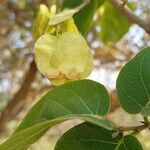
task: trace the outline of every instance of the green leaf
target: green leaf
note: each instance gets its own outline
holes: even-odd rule
[[[146,105],[146,107],[142,109],[141,114],[144,116],[150,116],[150,105],[148,108]]]
[[[147,115],[147,117],[150,116],[150,102],[145,106],[147,107],[145,107],[141,110],[141,114],[146,117]]]
[[[101,28],[100,37],[103,42],[108,45],[113,45],[127,32],[131,24],[129,22],[125,16],[120,13],[118,9],[113,6],[109,1],[105,1],[102,6],[101,6],[99,10],[100,20],[100,24]]]
[[[98,7],[103,1],[104,0],[92,0],[90,4],[85,7],[80,11],[76,14],[74,15],[74,19],[75,23],[77,26],[79,31],[85,36],[89,31],[93,23],[93,18],[94,14]],[[83,1],[84,0],[64,0],[63,7],[64,8],[74,8],[80,5]]]
[[[145,48],[137,55],[123,67],[118,77],[117,82],[117,92],[119,101],[124,110],[132,114],[142,113],[143,115],[148,112],[150,111],[148,106],[150,106],[150,48]]]
[[[137,139],[135,136],[131,135],[127,135],[123,137],[122,142],[118,148],[118,150],[142,150],[143,149],[141,144]]]
[[[142,147],[138,140],[133,136],[131,135],[127,135],[123,137],[124,136],[120,133],[117,137],[113,138],[112,136],[113,132],[98,126],[88,123],[83,123],[73,128],[68,131],[60,138],[56,144],[55,149],[56,150],[63,150],[61,149],[70,150],[142,150]]]
[[[0,149],[5,150],[24,150],[28,148],[32,144],[38,140],[49,128],[53,126],[66,120],[71,119],[78,118],[89,122],[94,124],[111,130],[114,128],[114,124],[107,120],[102,117],[108,113],[109,108],[110,104],[108,94],[104,86],[100,84],[90,80],[82,80],[78,81],[71,82],[55,88],[43,96],[32,108],[26,116],[22,122],[10,138],[0,146]]]

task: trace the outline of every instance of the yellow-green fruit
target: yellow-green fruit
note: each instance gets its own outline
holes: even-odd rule
[[[78,33],[72,33],[66,32],[61,35],[57,36],[49,35],[51,34],[45,34],[40,37],[37,41],[35,45],[35,58],[37,66],[40,72],[44,75],[49,79],[51,80],[54,85],[59,85],[72,80],[77,80],[86,78],[91,72],[92,70],[92,55],[88,46],[84,38]]]
[[[36,41],[42,34],[44,34],[48,25],[48,24],[50,17],[51,16],[49,11],[47,7],[45,6],[47,5],[41,4],[39,10],[38,14],[33,26],[33,37]]]

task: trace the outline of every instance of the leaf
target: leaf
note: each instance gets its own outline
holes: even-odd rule
[[[142,150],[143,149],[141,144],[137,139],[135,136],[131,135],[127,135],[125,136],[124,136],[122,140],[123,140],[122,143],[118,148],[118,150]]]
[[[98,126],[88,123],[83,123],[71,129],[64,134],[62,136],[58,141],[56,144],[55,149],[56,150],[63,150],[61,149],[70,150],[142,150],[142,147],[138,140],[132,135],[127,135],[123,137],[124,136],[120,133],[117,137],[113,138],[112,135],[113,132]]]
[[[113,6],[109,1],[105,1],[98,11],[100,16],[100,24],[101,28],[100,37],[103,42],[108,45],[113,45],[127,32],[131,24],[129,22],[125,16],[120,13],[118,9]]]
[[[108,94],[104,86],[100,84],[90,80],[79,80],[81,81],[76,81],[57,87],[50,91],[41,98],[32,108],[26,116],[22,122],[10,138],[0,146],[0,149],[5,150],[26,150],[29,146],[35,142],[51,127],[66,120],[71,119],[78,118],[108,129],[112,130],[115,126],[109,121],[102,116],[106,115],[108,112],[110,104]]]
[[[150,105],[150,48],[145,48],[137,55],[124,66],[121,71],[118,77],[117,82],[117,92],[119,101],[124,110],[132,114],[142,113],[144,116],[143,111],[147,110],[150,111],[148,106]]]
[[[85,7],[80,11],[78,13],[74,15],[74,19],[75,23],[76,24],[78,29],[82,34],[83,35],[85,36],[89,31],[93,23],[93,18],[94,14],[98,7],[103,1],[104,0],[92,0],[90,4]],[[83,1],[81,0],[64,0],[63,7],[64,8],[74,8],[80,5]]]
[[[150,116],[150,105],[148,108],[146,105],[146,107],[142,109],[141,114],[144,116]]]
[[[147,107],[145,107],[141,110],[141,114],[146,117],[146,116],[150,116],[150,102],[145,106]]]

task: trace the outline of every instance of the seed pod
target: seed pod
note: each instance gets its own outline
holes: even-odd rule
[[[89,48],[84,38],[78,33],[72,33],[66,32],[61,35],[57,36],[49,35],[51,34],[45,34],[40,37],[37,41],[35,45],[35,58],[37,66],[40,72],[49,79],[51,80],[54,85],[59,85],[69,81],[76,80],[84,79],[85,78],[91,73],[92,67],[92,56]]]

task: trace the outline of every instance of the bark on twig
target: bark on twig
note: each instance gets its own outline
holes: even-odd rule
[[[136,132],[140,132],[145,129],[149,129],[150,128],[150,124],[145,124],[143,125],[136,126],[126,127],[119,127],[118,130],[119,132],[132,131]]]
[[[130,8],[126,5],[123,5],[122,1],[120,0],[110,0],[110,1],[114,6],[118,8],[123,15],[127,17],[130,22],[135,23],[139,25],[141,27],[149,34],[150,34],[150,23],[149,19],[144,19],[134,14]]]

